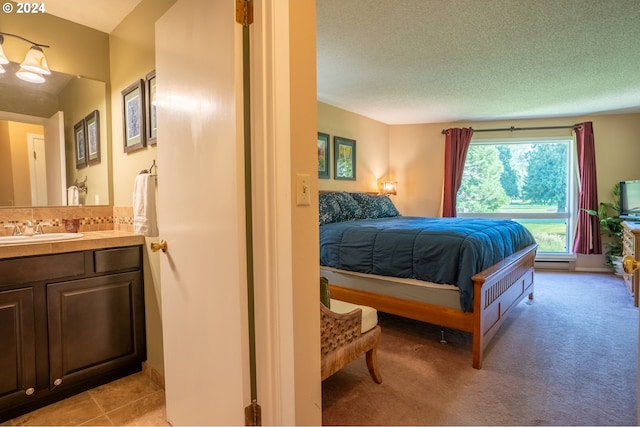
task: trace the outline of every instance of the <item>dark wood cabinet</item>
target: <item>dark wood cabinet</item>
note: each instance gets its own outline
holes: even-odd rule
[[[142,246],[134,246],[0,260],[0,422],[25,412],[139,370],[146,357],[142,263]]]
[[[0,408],[18,405],[29,401],[31,396],[35,393],[36,381],[36,367],[33,292],[32,288],[28,287],[0,292]]]

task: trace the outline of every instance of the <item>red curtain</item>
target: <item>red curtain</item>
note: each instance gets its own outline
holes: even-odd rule
[[[593,132],[592,122],[585,122],[576,126],[576,136],[578,163],[578,168],[580,183],[580,187],[578,207],[578,217],[576,234],[573,247],[574,253],[587,254],[602,254],[602,248],[599,220],[597,216],[589,215],[584,209],[598,211],[598,202],[595,152],[595,144]]]
[[[456,196],[461,184],[462,176],[467,153],[473,134],[473,128],[451,128],[446,131],[445,138],[445,156],[444,179],[443,209],[442,214],[443,217],[456,217]]]

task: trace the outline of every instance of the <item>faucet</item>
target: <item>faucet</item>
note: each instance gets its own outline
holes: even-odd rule
[[[20,229],[19,225],[16,223],[12,223],[8,224],[5,224],[5,228],[13,228],[12,235],[13,236],[18,236],[23,235],[22,231]]]
[[[49,222],[47,221],[42,221],[38,223],[37,224],[35,230],[35,234],[45,234],[43,230],[42,231],[42,226],[49,226],[53,225]]]

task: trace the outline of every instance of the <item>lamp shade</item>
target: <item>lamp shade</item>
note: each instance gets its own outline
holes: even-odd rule
[[[33,83],[43,83],[45,82],[45,78],[41,74],[21,68],[16,72],[16,76],[22,80]]]
[[[24,60],[20,65],[25,70],[40,74],[45,74],[49,75],[51,73],[48,67],[47,61],[42,50],[39,46],[34,45],[30,49],[27,54]]]
[[[8,63],[10,62],[8,59],[5,54],[3,50],[2,45],[4,41],[4,37],[1,33],[0,35],[0,65],[10,64]]]
[[[4,65],[9,63],[10,62],[7,58],[3,50],[2,45],[0,42],[0,65]],[[2,37],[1,35],[0,37]]]
[[[382,184],[382,194],[391,195],[396,195],[397,193],[397,182],[395,181],[383,181]]]

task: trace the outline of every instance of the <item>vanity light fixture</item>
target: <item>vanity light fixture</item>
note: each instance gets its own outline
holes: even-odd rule
[[[22,80],[34,83],[43,83],[45,80],[44,75],[50,75],[51,73],[48,67],[47,61],[42,48],[48,48],[49,46],[33,42],[25,38],[18,35],[8,33],[0,32],[0,68],[2,64],[7,64],[10,62],[4,53],[2,48],[2,44],[4,41],[4,36],[9,36],[17,38],[32,44],[23,61],[20,65],[20,69],[16,72],[16,76]]]
[[[397,181],[393,181],[387,180],[388,181],[383,181],[381,185],[381,193],[385,195],[396,195],[397,193]]]
[[[9,64],[9,62],[10,62],[6,56],[2,47],[2,43],[4,42],[4,38],[3,33],[0,33],[0,66],[3,65]]]
[[[16,76],[22,80],[33,83],[44,83],[46,80],[43,75],[32,71],[27,70],[21,67],[16,73]]]

